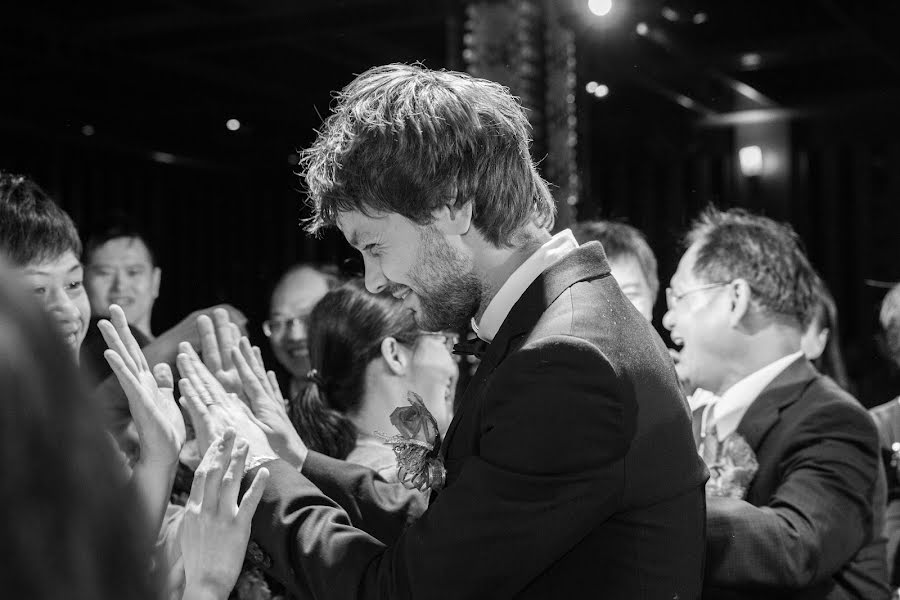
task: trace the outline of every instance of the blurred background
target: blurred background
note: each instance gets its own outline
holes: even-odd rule
[[[353,253],[338,235],[312,240],[298,227],[304,212],[296,169],[297,151],[310,143],[335,91],[372,65],[401,61],[466,71],[507,84],[528,109],[535,135],[534,154],[558,198],[558,229],[585,218],[623,219],[644,231],[660,260],[660,281],[667,282],[680,255],[679,234],[704,205],[743,206],[793,224],[838,301],[845,357],[861,401],[870,406],[895,395],[899,380],[879,350],[877,311],[887,283],[900,280],[900,142],[898,138],[900,87],[900,5],[886,0],[755,0],[508,0],[497,2],[382,0],[160,0],[153,2],[84,1],[66,4],[34,0],[5,7],[0,26],[0,168],[33,175],[85,229],[109,211],[126,211],[148,230],[164,273],[153,326],[163,330],[197,307],[230,301],[248,314],[258,344],[272,284],[286,267],[301,260],[342,261]],[[657,328],[665,309],[661,298],[655,307]]]

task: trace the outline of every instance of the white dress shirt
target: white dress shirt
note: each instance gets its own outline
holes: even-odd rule
[[[736,430],[742,418],[752,404],[767,386],[793,362],[804,355],[801,350],[778,359],[745,377],[734,384],[718,397],[705,390],[697,390],[694,395],[700,392],[700,398],[690,403],[694,409],[704,406],[701,421],[701,432],[707,431],[709,427],[715,426],[717,439],[721,441]]]
[[[489,304],[478,323],[473,318],[472,327],[478,337],[487,342],[492,342],[500,327],[517,301],[532,283],[548,268],[556,263],[579,246],[569,228],[556,234],[536,251],[516,269],[498,291]]]

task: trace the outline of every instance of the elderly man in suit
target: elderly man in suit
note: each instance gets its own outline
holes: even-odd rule
[[[737,210],[722,212],[711,209],[700,217],[687,236],[687,247],[667,292],[668,309],[663,322],[680,348],[679,371],[694,386],[707,391],[693,406],[696,442],[712,473],[708,484],[707,555],[703,598],[887,598],[882,522],[885,482],[880,471],[877,434],[871,419],[857,401],[828,378],[820,375],[802,353],[800,341],[814,305],[815,274],[789,226]]]
[[[578,246],[569,230],[550,236],[555,204],[529,155],[528,127],[524,112],[504,87],[466,75],[401,64],[367,70],[342,91],[333,113],[302,162],[313,209],[310,231],[336,225],[363,256],[368,290],[400,298],[424,331],[460,328],[472,320],[483,346],[482,362],[464,397],[424,480],[434,491],[427,512],[405,529],[370,471],[302,450],[265,463],[272,477],[253,524],[253,533],[272,570],[296,594],[321,598],[529,598],[596,597],[629,599],[696,598],[700,591],[704,543],[706,470],[693,445],[688,410],[664,343],[616,285],[600,244]],[[251,441],[251,474],[274,450]]]

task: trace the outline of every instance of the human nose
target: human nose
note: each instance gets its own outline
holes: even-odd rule
[[[662,323],[665,328],[669,331],[673,330],[676,323],[673,309],[671,305],[667,305],[667,309],[662,319]]]
[[[123,279],[121,272],[115,271],[112,276],[112,280],[110,289],[115,292],[119,291],[122,287]]]
[[[365,281],[366,288],[370,293],[377,294],[382,292],[387,287],[388,282],[383,273],[379,264],[367,257],[364,257]]]
[[[57,287],[51,291],[47,298],[46,309],[55,316],[67,320],[75,320],[80,318],[80,313],[76,305],[64,289]]]
[[[285,336],[292,340],[299,340],[307,338],[306,331],[306,326],[304,322],[301,318],[294,318],[285,323]]]

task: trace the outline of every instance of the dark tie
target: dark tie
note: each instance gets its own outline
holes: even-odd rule
[[[471,355],[480,359],[488,349],[489,343],[479,338],[476,338],[472,340],[462,341],[454,345],[453,350],[453,354],[460,355]]]

